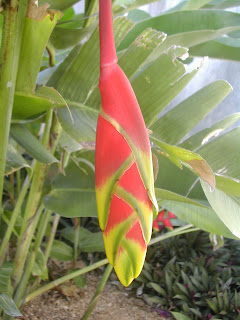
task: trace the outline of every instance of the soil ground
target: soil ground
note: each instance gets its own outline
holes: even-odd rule
[[[100,278],[97,274],[92,273],[87,275],[87,282],[84,288],[81,289],[70,283],[64,287],[59,287],[58,290],[53,290],[48,292],[24,305],[22,312],[25,320],[72,320],[76,319],[80,320],[93,296]],[[128,291],[121,286],[116,286],[113,281],[109,281],[106,285],[102,293],[97,305],[89,319],[92,320],[162,320],[164,319],[142,300],[135,297],[132,292]],[[68,295],[63,295],[60,291],[64,291]]]

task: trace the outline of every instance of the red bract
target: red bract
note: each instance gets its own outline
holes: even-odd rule
[[[165,210],[162,210],[158,215],[156,219],[154,220],[153,224],[153,228],[154,230],[159,231],[160,230],[159,223],[162,223],[164,227],[168,228],[172,230],[173,228],[172,224],[171,223],[170,219],[176,219],[176,216],[172,213],[168,211],[167,214],[166,218],[164,218],[165,214]]]
[[[129,81],[124,73],[118,65],[113,36],[111,4],[111,0],[100,0],[99,16],[100,26],[100,75],[99,86],[102,104],[98,121],[96,139],[96,154],[95,158],[96,172],[96,194],[99,220],[100,226],[103,231],[106,252],[109,262],[113,265],[118,276],[123,285],[127,286],[141,271],[146,253],[147,245],[151,237],[153,210],[157,211],[157,204],[154,189],[151,148],[146,127],[135,95]]]

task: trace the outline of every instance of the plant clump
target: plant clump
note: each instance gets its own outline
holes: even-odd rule
[[[188,319],[220,319],[225,320],[240,319],[240,279],[239,275],[240,267],[240,250],[239,241],[235,240],[226,240],[224,246],[215,251],[213,251],[208,234],[201,231],[176,237],[169,239],[149,248],[146,262],[142,274],[137,279],[132,286],[137,289],[137,294],[142,296],[145,301],[153,306],[154,310],[157,310],[160,315],[166,318],[172,318],[171,311],[179,313],[188,317]]]

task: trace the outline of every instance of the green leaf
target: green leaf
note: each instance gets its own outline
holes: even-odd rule
[[[217,189],[218,189],[229,195],[233,196],[238,197],[240,198],[240,181],[236,179],[230,177],[219,175],[215,175],[216,181],[216,185]]]
[[[63,176],[60,172],[56,178],[53,182],[53,188],[51,192],[44,198],[44,203],[47,208],[65,217],[92,217],[97,216],[96,200],[95,193],[95,178],[94,169],[91,164],[87,160],[87,155],[91,155],[94,153],[90,151],[87,153],[83,154],[82,158],[75,160],[75,162],[71,160],[65,170],[66,176]]]
[[[139,22],[146,19],[150,18],[151,16],[150,14],[142,10],[136,9],[128,13],[127,18],[134,22],[134,23]]]
[[[210,2],[212,0],[189,0],[187,4],[183,6],[182,10],[196,10],[202,7]]]
[[[50,5],[51,9],[64,10],[65,10],[70,7],[74,5],[76,3],[80,1],[78,0],[48,0],[47,3]],[[46,3],[46,1],[47,0],[39,0],[39,5],[42,5]]]
[[[70,261],[73,257],[73,248],[68,245],[67,244],[63,242],[58,240],[54,240],[53,243],[53,245],[51,251],[50,256],[60,261]]]
[[[72,137],[63,130],[61,130],[60,138],[59,139],[59,143],[61,147],[65,150],[70,153],[78,151],[82,149],[83,148],[81,144],[77,143]]]
[[[12,263],[6,263],[6,262],[1,266],[0,271],[0,283],[1,293],[5,293],[12,294],[13,288],[12,290],[11,279],[13,266]]]
[[[168,37],[161,47],[159,47],[159,51],[163,52],[172,45],[179,45],[185,47],[191,47],[207,41],[212,40],[220,36],[240,29],[240,15],[236,13],[217,10],[195,10],[193,11],[182,11],[165,14],[149,19],[143,21],[136,24],[123,41],[119,49],[121,50],[126,49],[143,30],[150,27],[156,30],[165,32],[168,36]]]
[[[122,14],[130,10],[132,10],[138,7],[154,2],[158,1],[156,0],[115,0],[113,4],[113,13],[116,15]]]
[[[155,192],[156,196],[158,202],[165,200],[180,202],[188,204],[190,204],[201,207],[206,208],[204,205],[193,200],[173,192],[166,190],[158,188],[155,188]]]
[[[41,115],[45,112],[53,108],[58,107],[63,107],[67,105],[65,100],[61,96],[55,89],[47,87],[42,87],[37,90],[36,94],[28,94],[20,92],[15,92],[13,111],[13,119],[26,119],[35,118]]]
[[[86,278],[81,275],[79,276],[74,278],[73,281],[78,287],[83,288],[85,287],[86,283]]]
[[[98,111],[87,107],[83,105],[79,105],[79,107],[71,106],[69,108],[62,108],[57,110],[58,118],[63,128],[75,141],[79,143],[89,141],[95,141],[96,135],[96,130],[98,115]]]
[[[233,124],[240,119],[240,113],[235,113],[224,119],[218,122],[210,127],[198,132],[182,142],[179,146],[193,151],[197,149],[211,140],[216,138],[216,137],[222,133]]]
[[[48,86],[53,86],[59,91],[64,98],[80,104],[84,104],[89,95],[89,93],[97,83],[100,68],[99,63],[99,33],[97,27],[88,41],[83,45],[78,45],[73,49],[69,55],[58,68],[48,82]],[[114,34],[116,47],[118,47],[122,40],[134,24],[130,21],[123,17],[119,17],[114,22]]]
[[[216,213],[210,208],[193,205],[191,204],[174,201],[162,201],[161,204],[163,208],[172,212],[178,217],[184,221],[192,224],[207,232],[222,236],[229,238],[236,238],[220,219]]]
[[[240,5],[240,1],[238,0],[214,0],[208,5],[211,6],[212,6],[217,9],[224,9],[232,7],[235,7]]]
[[[240,161],[240,152],[239,154],[240,146],[240,138],[239,140],[240,132],[240,128],[238,127],[229,132],[222,135],[213,140],[196,150],[209,164],[214,172],[218,174],[227,175],[227,176],[239,179],[240,177],[239,165]]]
[[[197,70],[187,73],[183,64],[178,61],[177,57],[182,55],[187,49],[175,47],[163,54],[159,57],[139,74],[132,82],[132,86],[138,100],[146,125],[148,127],[154,123],[157,119],[158,114],[168,105],[196,74]],[[157,49],[153,51],[156,52]]]
[[[12,298],[8,295],[4,293],[0,294],[0,306],[4,311],[7,314],[14,317],[22,317],[22,315],[15,304]]]
[[[58,161],[48,150],[43,147],[43,146],[35,136],[25,127],[25,126],[16,124],[11,126],[11,135],[15,141],[17,141],[19,145],[21,145],[25,150],[28,153],[34,158],[39,161],[45,164],[50,164]]]
[[[86,229],[87,228],[80,227],[79,230],[79,236],[78,234],[79,242],[79,247],[81,252],[103,252],[105,251],[104,247],[103,236],[102,231],[93,233]],[[74,233],[77,231],[72,227],[68,227],[63,230],[62,235],[64,238],[74,243]]]
[[[50,40],[55,49],[64,49],[69,48],[73,46],[90,37],[96,27],[96,23],[91,24],[89,27],[79,29],[71,28],[69,22],[67,25],[66,23],[58,26],[53,30]],[[74,25],[72,22],[72,26],[75,27],[76,23],[76,21]]]
[[[43,253],[39,247],[36,257],[32,271],[32,275],[34,276],[41,277],[41,279],[46,280],[48,279],[48,270],[45,266],[45,257]]]
[[[208,183],[211,187],[213,190],[215,187],[215,177],[210,166],[208,164],[202,157],[197,154],[187,150],[175,146],[169,145],[151,137],[151,139],[167,156],[171,161],[181,168],[181,163],[186,164],[186,165],[191,167],[198,175]]]
[[[17,150],[15,148],[11,142],[9,144],[8,142],[7,152],[7,156],[5,170],[5,175],[8,175],[14,172],[23,168],[26,168],[29,172],[31,171],[31,167],[30,166]]]
[[[240,40],[238,39],[234,39],[226,37],[222,37],[215,40],[209,41],[208,42],[197,45],[190,48],[190,56],[198,56],[203,57],[208,56],[212,58],[229,60],[238,61],[240,60],[240,54],[239,56],[240,48]]]
[[[236,237],[240,238],[240,203],[232,197],[217,189],[215,189],[212,193],[209,189],[205,182],[201,180],[201,184],[204,191],[208,200],[212,207],[219,217],[228,228]]]
[[[156,121],[149,129],[154,132],[150,136],[157,139],[170,144],[176,144],[210,112],[232,91],[232,87],[225,81],[220,80],[212,83],[198,91],[194,94],[169,111]]]
[[[34,93],[38,74],[40,67],[44,51],[51,33],[57,22],[63,14],[60,12],[54,11],[50,11],[46,10],[45,16],[41,7],[34,12],[35,19],[31,16],[26,18],[24,26],[24,33],[23,31],[21,50],[19,59],[21,62],[18,69],[16,84],[16,92]],[[39,19],[38,15],[38,10],[42,16]]]

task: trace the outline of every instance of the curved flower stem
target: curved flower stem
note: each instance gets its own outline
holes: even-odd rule
[[[109,264],[106,269],[97,288],[93,297],[88,307],[81,320],[85,320],[89,319],[89,318],[97,303],[101,293],[104,288],[107,281],[112,271],[113,267],[113,266]]]

